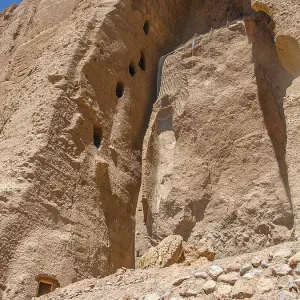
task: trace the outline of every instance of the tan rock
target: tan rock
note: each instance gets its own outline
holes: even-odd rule
[[[174,286],[180,285],[182,283],[186,280],[190,279],[192,277],[190,276],[184,276],[177,278],[173,283]]]
[[[259,269],[255,269],[253,270],[252,270],[248,272],[242,276],[245,279],[252,279],[252,278],[260,276],[260,275],[263,271]]]
[[[188,289],[185,294],[186,297],[196,297],[198,294],[198,292],[192,289]]]
[[[285,275],[287,276],[282,276],[277,279],[278,284],[278,288],[281,289],[289,290],[290,285],[292,284],[294,280],[293,276],[289,275]]]
[[[243,275],[247,273],[248,271],[252,269],[252,265],[248,263],[247,263],[243,265],[242,265],[240,269],[241,276],[242,275]]]
[[[297,252],[296,254],[291,257],[289,261],[289,265],[293,268],[295,268],[300,261],[300,252]]]
[[[257,290],[263,293],[266,293],[275,289],[275,284],[274,280],[273,280],[269,278],[262,278],[258,280],[257,285]]]
[[[253,286],[252,285],[249,281],[243,280],[238,280],[234,286],[232,290],[232,296],[237,299],[250,298],[253,296],[254,292]]]
[[[235,272],[239,272],[241,267],[241,264],[239,263],[231,263],[233,264],[229,264],[225,269],[225,272],[228,273]]]
[[[262,261],[259,257],[255,256],[257,257],[254,257],[251,261],[252,266],[256,268],[257,268],[261,265],[261,261]]]
[[[273,266],[272,267],[272,273],[276,276],[284,276],[289,275],[292,271],[292,269],[288,266],[290,265],[284,264],[282,265],[278,264]]]
[[[194,274],[195,278],[198,278],[207,279],[208,275],[206,272],[197,272]]]
[[[214,295],[217,299],[219,298],[230,297],[232,291],[232,287],[230,285],[224,284],[219,284],[216,291],[215,291]]]
[[[233,273],[224,274],[219,276],[218,279],[219,282],[227,283],[233,285],[234,285],[236,281],[240,279],[240,277],[239,273],[235,272],[231,272]]]
[[[178,262],[181,257],[183,252],[182,241],[183,241],[181,236],[172,235],[166,238],[155,247],[149,249],[149,251],[141,257],[138,261],[138,267],[143,269],[153,267],[166,267]]]
[[[160,298],[160,296],[158,294],[154,293],[153,294],[149,294],[139,298],[139,300],[159,300]]]
[[[288,300],[297,299],[297,297],[291,293],[287,291],[280,291],[277,296],[277,300]]]
[[[217,279],[220,275],[224,273],[224,269],[221,266],[217,265],[212,265],[209,270],[208,273],[208,274],[213,280],[217,280]]]
[[[203,291],[207,294],[209,294],[213,293],[216,288],[217,284],[214,280],[208,280],[207,283],[206,281],[202,287]]]
[[[288,248],[286,249],[280,249],[275,252],[273,256],[273,259],[276,260],[281,260],[285,261],[290,258],[293,254],[293,253],[290,248],[289,250]]]

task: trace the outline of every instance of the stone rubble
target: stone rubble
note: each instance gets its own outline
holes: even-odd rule
[[[130,286],[133,285],[137,286],[142,284],[151,278],[155,279],[159,275],[151,276],[147,275],[150,270],[132,270],[120,269],[113,275],[106,279],[104,284],[110,293],[119,289],[127,290],[128,298],[123,298],[113,297],[110,299],[139,300],[169,300],[192,299],[207,300],[242,299],[265,300],[281,300],[296,299],[300,298],[300,278],[296,272],[299,252],[295,254],[289,261],[290,265],[286,263],[278,263],[288,260],[291,256],[291,250],[285,248],[284,250],[278,249],[274,255],[268,256],[264,254],[252,256],[233,263],[228,263],[221,261],[208,262],[202,266],[196,266],[186,267],[180,265],[174,269],[179,271],[172,277],[172,281],[162,275],[151,286],[151,290],[142,294],[136,295],[130,294]],[[85,296],[99,291],[105,287],[93,282],[81,289],[70,293],[64,292],[66,288],[59,290],[60,294],[52,298],[48,296],[47,300],[90,299]],[[146,273],[137,277],[134,275],[137,271]],[[161,290],[160,285],[164,282],[167,284],[165,288]],[[163,272],[169,268],[161,269],[158,268],[156,272]],[[181,268],[186,268],[183,273]],[[170,270],[167,274],[173,274]],[[43,297],[38,300],[44,300]]]

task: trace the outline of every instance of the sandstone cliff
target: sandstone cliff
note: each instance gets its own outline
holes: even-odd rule
[[[134,268],[136,256],[140,257],[166,237],[175,234],[183,236],[186,260],[208,246],[219,258],[257,251],[273,245],[298,240],[300,225],[299,180],[300,76],[300,3],[296,0],[221,0],[139,0],[25,0],[18,6],[12,6],[0,14],[0,92],[0,299],[29,299],[36,295],[37,283],[34,277],[44,274],[53,275],[61,287],[85,278],[107,276],[122,267]]]

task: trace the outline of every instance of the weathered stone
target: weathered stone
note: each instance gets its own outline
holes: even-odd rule
[[[262,270],[256,269],[251,271],[250,271],[243,275],[242,277],[245,279],[251,279],[258,276],[262,273]]]
[[[300,275],[300,266],[298,263],[294,270],[294,272],[298,275]]]
[[[197,272],[194,274],[195,278],[198,278],[207,279],[208,275],[206,272]]]
[[[163,240],[155,247],[150,248],[148,252],[141,257],[138,261],[138,268],[146,269],[152,267],[166,267],[178,262],[181,257],[183,250],[182,244],[183,240],[181,236],[177,235],[171,235]]]
[[[254,292],[254,290],[250,282],[242,279],[237,281],[232,290],[232,296],[237,299],[249,298],[253,296]]]
[[[284,289],[288,290],[291,284],[294,280],[293,276],[289,275],[285,276],[283,276],[278,278],[278,288],[280,289]]]
[[[300,288],[300,278],[299,278],[294,281],[297,287]]]
[[[262,261],[259,257],[255,256],[257,257],[254,257],[251,261],[252,266],[256,268],[257,268],[261,265],[261,261]]]
[[[218,277],[222,274],[223,274],[224,270],[221,266],[217,265],[212,265],[214,266],[211,266],[209,271],[208,274],[212,279],[217,280]]]
[[[296,254],[291,257],[289,261],[289,265],[293,268],[295,268],[300,261],[300,252],[297,252]]]
[[[282,248],[284,249],[280,249],[275,252],[273,256],[273,260],[278,261],[285,261],[290,258],[293,254],[294,253],[290,250],[292,249],[286,248]]]
[[[189,279],[192,277],[188,275],[184,275],[186,276],[183,276],[175,280],[173,283],[174,286],[177,286],[184,282],[184,281]]]
[[[256,286],[258,291],[263,292],[261,293],[266,293],[275,289],[275,281],[270,278],[263,278],[259,279]]]
[[[241,267],[241,264],[239,263],[231,263],[233,264],[229,264],[225,269],[226,274],[227,273],[234,272],[239,272]]]
[[[252,265],[248,263],[243,265],[242,265],[240,269],[241,276],[242,275],[243,275],[247,272],[252,269]]]
[[[272,271],[273,275],[278,276],[285,276],[291,273],[292,271],[292,270],[289,265],[285,264],[281,265],[277,264],[277,265],[272,266]]]
[[[224,297],[228,297],[230,296],[232,291],[232,287],[230,285],[224,284],[219,284],[214,294],[214,296],[218,299],[223,299]]]
[[[223,274],[218,277],[218,281],[220,282],[227,283],[233,285],[234,285],[236,281],[240,279],[240,277],[239,273],[235,272],[231,272],[233,273]]]
[[[296,296],[295,296],[291,293],[287,291],[280,291],[277,296],[277,300],[288,300],[297,299]]]
[[[270,263],[268,261],[264,260],[262,260],[261,265],[261,267],[265,269],[269,267],[270,267]]]
[[[209,280],[205,283],[204,284],[202,288],[206,294],[208,294],[213,293],[217,285],[215,281],[213,280]]]
[[[160,298],[160,296],[156,293],[152,293],[154,294],[148,294],[144,296],[139,298],[139,300],[159,300]]]
[[[194,297],[198,295],[198,292],[192,289],[188,289],[186,292],[185,296],[188,297]]]

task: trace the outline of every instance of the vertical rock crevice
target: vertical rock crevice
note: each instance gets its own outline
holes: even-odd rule
[[[286,125],[286,121],[283,104],[287,89],[292,83],[293,77],[282,65],[277,52],[274,36],[274,29],[275,25],[272,19],[264,12],[260,12],[255,16],[256,20],[252,23],[255,27],[255,31],[252,43],[253,47],[253,56],[255,68],[255,73],[258,90],[258,96],[263,115],[265,125],[272,143],[275,156],[277,160],[279,172],[285,189],[286,196],[289,202],[283,205],[283,210],[286,211],[283,218],[276,221],[280,224],[292,229],[294,224],[293,207],[291,196],[286,158],[287,132]]]

